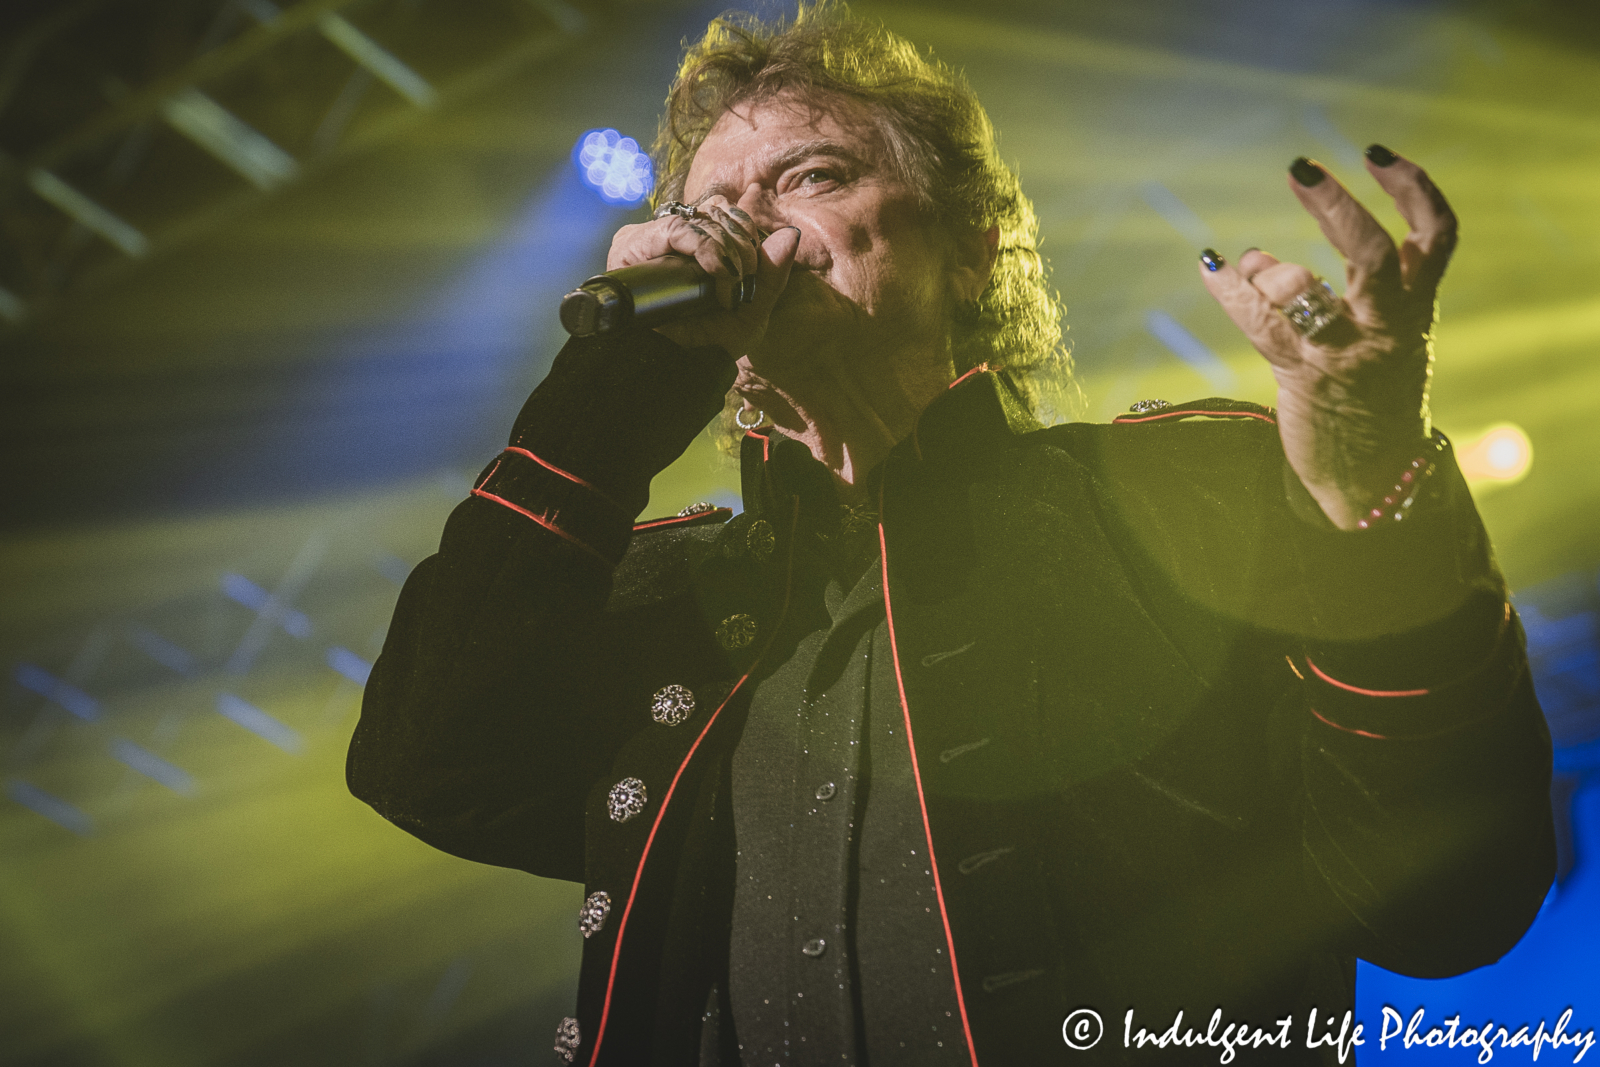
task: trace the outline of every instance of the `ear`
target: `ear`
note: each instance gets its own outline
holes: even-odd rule
[[[951,296],[959,304],[976,301],[986,288],[992,275],[998,251],[999,225],[993,225],[985,231],[967,230],[953,235],[951,264],[948,274]]]

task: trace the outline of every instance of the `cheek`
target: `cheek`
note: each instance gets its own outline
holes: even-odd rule
[[[839,228],[831,245],[834,251],[824,275],[830,285],[859,305],[870,310],[912,301],[924,303],[927,293],[922,267],[926,265],[925,250],[914,235],[889,233],[869,225],[852,225]]]

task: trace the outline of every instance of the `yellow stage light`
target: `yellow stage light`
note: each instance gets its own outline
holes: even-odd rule
[[[1456,443],[1456,454],[1463,474],[1474,489],[1515,483],[1525,477],[1532,464],[1533,450],[1527,434],[1517,425],[1508,422],[1494,425],[1475,435],[1464,438]]]

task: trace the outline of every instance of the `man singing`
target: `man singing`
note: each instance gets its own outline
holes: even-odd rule
[[[661,123],[657,217],[615,235],[611,269],[671,254],[692,257],[716,279],[724,311],[568,344],[401,597],[349,754],[350,788],[398,826],[455,855],[586,884],[579,1004],[555,1036],[558,1055],[581,1064],[1012,1065],[1082,1061],[1217,1062],[1218,1050],[1123,1047],[1124,1012],[1159,1031],[1181,1010],[1198,1031],[1212,1014],[1272,1032],[1292,1015],[1293,1042],[1240,1055],[1312,1063],[1335,1055],[1302,1040],[1310,1009],[1337,1017],[1353,1004],[1356,956],[1411,975],[1444,976],[1493,961],[1513,945],[1537,910],[1554,870],[1548,739],[1529,681],[1520,630],[1449,448],[1427,419],[1434,295],[1456,240],[1450,207],[1416,164],[1374,144],[1366,165],[1411,227],[1399,246],[1330,173],[1301,158],[1287,184],[1348,264],[1343,298],[1303,267],[1252,249],[1233,263],[1204,251],[1198,277],[1274,369],[1277,409],[1230,401],[1146,402],[1109,425],[1061,424],[1068,370],[1029,202],[997,152],[989,119],[960,76],[879,27],[823,4],[784,24],[724,18],[687,51]],[[743,513],[702,506],[636,525],[652,481],[719,412],[742,465]],[[1063,1044],[1063,1020],[1082,1008],[1104,1019],[1104,1033],[1083,1052]]]

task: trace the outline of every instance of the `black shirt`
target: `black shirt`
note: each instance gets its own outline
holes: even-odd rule
[[[858,547],[813,540],[797,563],[798,611],[817,622],[788,660],[759,685],[733,760],[733,806],[738,849],[729,972],[731,1005],[742,1064],[957,1064],[966,1060],[949,964],[886,626],[880,569],[875,560],[850,584],[875,528],[857,520]]]

